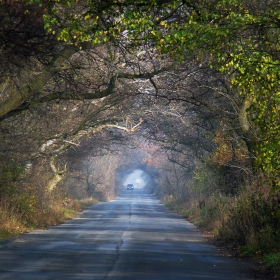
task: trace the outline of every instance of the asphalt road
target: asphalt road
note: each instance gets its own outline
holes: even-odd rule
[[[99,203],[90,207],[76,218],[65,223],[48,229],[35,231],[5,242],[0,243],[0,279],[87,279],[119,280],[132,279],[165,279],[224,280],[255,279],[249,276],[254,265],[224,256],[219,250],[207,243],[196,227],[186,221],[180,216],[161,205],[157,199],[141,190],[132,191],[126,191],[116,199],[107,203]]]

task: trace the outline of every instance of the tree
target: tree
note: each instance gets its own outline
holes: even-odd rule
[[[33,2],[45,7],[44,14],[45,27],[49,33],[55,35],[59,41],[82,48],[87,44],[96,45],[110,42],[130,51],[147,46],[157,50],[163,54],[168,54],[183,61],[186,55],[194,57],[198,61],[207,60],[210,67],[223,73],[231,90],[241,94],[243,101],[238,104],[239,126],[251,155],[257,158],[254,163],[276,179],[275,184],[279,186],[279,145],[278,140],[279,122],[279,39],[279,4],[277,0],[272,0],[265,4],[261,1],[244,1],[234,0],[210,2],[206,1],[130,1],[93,1],[85,3],[81,1],[71,1],[53,2],[34,0]]]

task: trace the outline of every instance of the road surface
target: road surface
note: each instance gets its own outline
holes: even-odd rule
[[[38,230],[7,241],[0,243],[0,279],[27,279],[98,279],[107,280],[158,279],[163,280],[167,279],[220,280],[254,279],[250,274],[253,265],[224,256],[214,247],[206,242],[195,226],[186,221],[179,215],[165,208],[156,198],[142,190],[135,189],[134,191],[127,191],[111,202],[94,204],[74,219],[46,230]]]

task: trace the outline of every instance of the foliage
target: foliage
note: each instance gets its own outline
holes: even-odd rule
[[[131,47],[135,45],[144,45],[149,42],[153,42],[154,46],[162,53],[169,53],[183,60],[186,52],[199,60],[206,55],[210,66],[224,73],[229,76],[231,87],[236,89],[243,96],[251,101],[250,111],[252,115],[251,119],[257,130],[258,136],[254,135],[256,144],[255,150],[257,158],[256,162],[274,181],[276,187],[280,186],[279,176],[280,170],[279,138],[280,124],[279,108],[280,104],[279,77],[280,70],[279,55],[279,21],[280,15],[279,2],[275,0],[268,3],[261,1],[255,1],[251,2],[238,0],[217,1],[213,2],[205,1],[198,1],[194,3],[188,1],[157,1],[109,1],[103,4],[98,1],[90,1],[81,13],[79,8],[81,3],[69,0],[67,1],[58,1],[50,7],[50,2],[44,16],[46,29],[52,33],[57,33],[58,40],[77,44],[85,42],[100,44],[118,38]],[[44,6],[46,2],[39,2]]]
[[[198,165],[195,167],[193,178],[194,180],[190,187],[193,192],[199,194],[199,195],[204,197],[208,197],[215,194],[216,191],[219,190],[218,181],[218,177],[216,173],[215,175],[215,170],[212,168],[207,163],[203,163],[205,164]]]
[[[273,202],[274,198],[268,195],[269,191],[265,190],[261,187],[253,192],[249,189],[242,191],[238,197],[236,203],[233,204],[230,210],[231,211],[227,219],[224,220],[223,225],[219,231],[219,236],[225,243],[241,246],[243,246],[243,252],[249,252],[246,248],[250,248],[250,254],[257,255],[263,255],[273,250],[279,250],[279,238],[280,240],[279,231],[279,206]]]
[[[36,186],[35,187],[29,186],[23,186],[19,184],[18,179],[24,174],[25,170],[12,163],[8,163],[2,167],[3,169],[0,176],[0,240],[8,238],[28,231],[31,229],[56,224],[70,218],[79,208],[79,204],[70,199],[63,198],[61,194],[59,193],[46,194],[42,197]]]
[[[251,8],[247,1],[216,1],[215,5],[201,1],[200,14],[195,9],[189,17],[189,21],[181,24],[177,22],[165,22],[161,24],[167,31],[169,35],[165,37],[162,32],[160,36],[164,42],[158,46],[164,50],[181,54],[184,49],[196,54],[198,60],[202,53],[207,54],[210,66],[230,76],[231,86],[247,99],[249,98],[252,105],[250,106],[251,119],[256,127],[258,135],[254,135],[254,141],[258,143],[255,148],[258,165],[275,180],[275,186],[280,186],[279,176],[280,171],[279,144],[280,121],[279,108],[279,38],[279,29],[278,20],[280,16],[278,2],[272,1],[260,9],[261,1],[255,1]],[[177,45],[182,49],[175,50]]]
[[[272,268],[274,272],[276,275],[280,275],[280,253],[273,253],[265,255],[264,260],[268,267]]]
[[[280,16],[279,1],[272,0],[267,3],[262,1],[220,0],[212,2],[202,0],[198,1],[178,1],[174,0],[166,1],[159,0],[147,1],[124,1],[112,0],[104,2],[100,1],[94,1],[58,0],[54,1],[42,0],[29,0],[26,7],[26,14],[30,13],[29,7],[37,6],[43,14],[45,29],[61,42],[82,48],[89,44],[93,46],[106,43],[110,41],[132,51],[134,47],[143,47],[148,45],[162,54],[168,54],[182,61],[189,55],[199,61],[207,60],[210,67],[224,74],[232,90],[240,94],[248,109],[240,127],[242,131],[244,140],[253,144],[252,156],[256,156],[255,164],[265,172],[276,189],[280,186],[280,169],[279,138],[280,125],[279,64],[279,20]],[[246,122],[250,119],[251,123]]]
[[[279,233],[280,223],[279,192],[271,192],[272,187],[264,176],[254,177],[250,177],[250,180],[245,180],[251,184],[243,187],[239,186],[233,194],[226,192],[220,188],[223,184],[208,185],[207,170],[203,164],[200,168],[195,170],[194,175],[195,179],[192,183],[191,191],[189,194],[189,200],[182,201],[171,195],[167,196],[164,200],[167,206],[183,215],[206,231],[214,235],[217,240],[231,250],[234,249],[241,256],[246,256],[257,257],[260,259],[264,258],[267,265],[274,270],[275,274],[279,273],[279,258],[277,257],[280,250],[280,237]],[[210,192],[206,189],[209,187]]]

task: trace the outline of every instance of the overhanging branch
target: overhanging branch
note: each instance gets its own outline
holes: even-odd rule
[[[60,71],[61,71],[63,63],[74,54],[77,50],[77,48],[73,46],[67,46],[56,54],[51,61],[49,65],[44,68],[43,71],[34,77],[33,81],[26,86],[19,90],[15,88],[8,99],[0,105],[0,119],[4,117],[12,111],[17,109],[27,100],[41,93],[44,87],[53,75]]]
[[[29,106],[32,108],[38,106],[39,104],[59,99],[60,100],[78,100],[95,99],[99,99],[108,96],[112,94],[115,87],[115,85],[117,77],[113,76],[110,80],[108,87],[105,90],[98,92],[80,93],[82,94],[70,92],[54,92],[42,98],[36,103],[31,103],[33,104]]]

